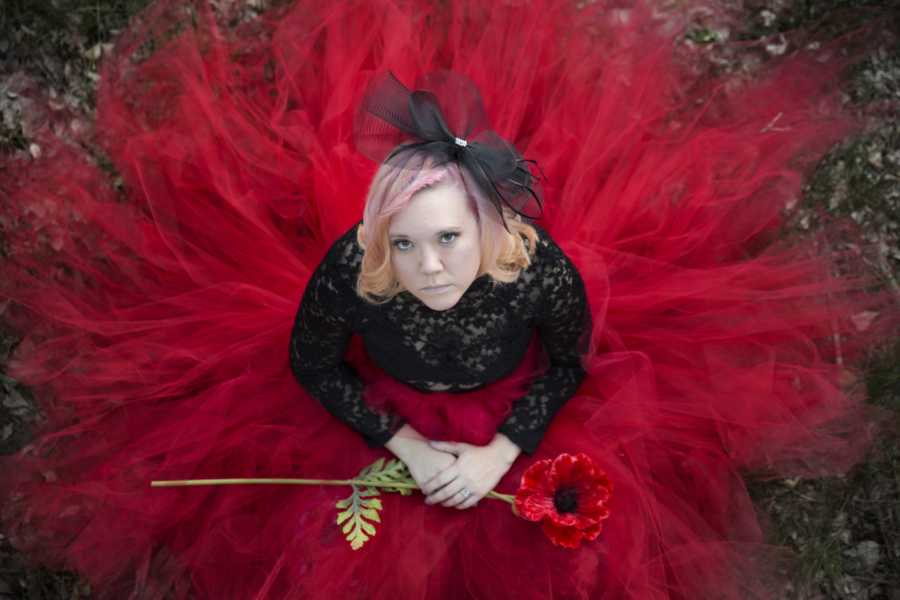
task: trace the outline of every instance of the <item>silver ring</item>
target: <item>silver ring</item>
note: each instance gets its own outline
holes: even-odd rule
[[[464,500],[467,499],[471,496],[471,491],[466,488],[464,488],[460,491],[463,493],[463,498]]]

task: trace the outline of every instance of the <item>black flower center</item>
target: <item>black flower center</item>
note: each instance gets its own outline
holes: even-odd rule
[[[578,506],[577,499],[577,494],[574,488],[564,487],[558,489],[554,495],[554,505],[558,513],[568,513],[575,512]]]

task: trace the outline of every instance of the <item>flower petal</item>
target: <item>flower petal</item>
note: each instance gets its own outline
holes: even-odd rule
[[[588,515],[594,518],[606,518],[608,515],[607,501],[610,495],[601,491],[595,491],[591,490],[579,496],[579,502],[578,513]]]
[[[535,521],[539,521],[546,517],[555,513],[555,509],[552,498],[540,492],[531,492],[525,491],[516,495],[515,502],[517,512],[522,517],[528,520]]]
[[[561,527],[556,525],[550,520],[543,521],[543,530],[552,543],[563,547],[575,549],[579,547],[582,537],[582,533],[577,528],[571,527]]]
[[[596,523],[596,524],[581,530],[581,532],[585,541],[592,541],[597,538],[602,530],[602,523]]]
[[[559,526],[570,527],[578,526],[579,521],[579,514],[574,512],[570,513],[560,513],[556,511],[554,505],[554,510],[546,517],[549,519],[555,524]]]
[[[538,490],[549,494],[553,492],[550,486],[548,474],[552,466],[552,461],[546,459],[533,463],[523,474],[519,490]]]
[[[562,453],[553,460],[550,472],[550,479],[554,488],[569,484],[574,481],[572,474],[576,466],[576,457],[570,454]]]
[[[575,481],[595,481],[601,473],[592,460],[585,453],[580,453],[576,455],[571,475]]]

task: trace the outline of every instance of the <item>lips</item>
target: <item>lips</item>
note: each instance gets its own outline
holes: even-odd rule
[[[450,289],[451,284],[444,284],[446,285],[433,286],[429,286],[422,288],[422,291],[426,293],[440,293]]]

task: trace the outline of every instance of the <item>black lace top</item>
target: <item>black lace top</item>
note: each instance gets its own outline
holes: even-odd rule
[[[514,371],[524,356],[536,327],[550,362],[545,373],[533,381],[527,394],[513,405],[513,410],[498,429],[528,454],[533,453],[555,413],[573,395],[585,374],[579,359],[586,349],[590,326],[590,316],[582,279],[573,265],[547,233],[538,227],[538,246],[531,265],[511,284],[496,283],[485,274],[474,281],[456,305],[445,311],[433,311],[408,292],[402,292],[384,304],[372,304],[357,296],[355,285],[363,254],[356,237],[357,224],[335,242],[309,281],[296,316],[290,343],[290,362],[297,379],[327,410],[363,435],[370,447],[384,445],[404,423],[398,415],[378,413],[362,401],[363,384],[343,357],[352,333],[359,334],[372,361],[387,373],[418,390],[464,392],[495,381]]]

